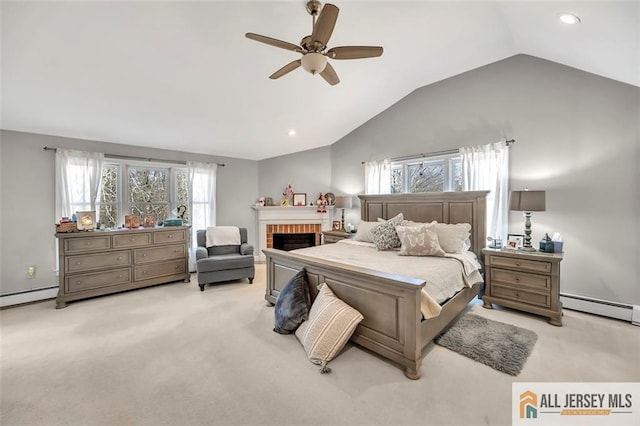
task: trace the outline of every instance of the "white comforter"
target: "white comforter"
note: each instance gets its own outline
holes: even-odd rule
[[[469,287],[483,280],[479,271],[480,266],[474,253],[469,251],[461,254],[449,254],[445,257],[427,257],[399,256],[397,251],[377,251],[374,244],[349,240],[342,240],[337,243],[294,250],[298,254],[338,262],[360,267],[422,279],[427,283],[422,291],[421,310],[425,319],[437,316],[442,309],[440,304],[451,297],[465,286]]]

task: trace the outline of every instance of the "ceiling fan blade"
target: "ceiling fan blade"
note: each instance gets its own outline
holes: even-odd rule
[[[273,46],[288,50],[299,52],[303,52],[301,48],[294,44],[287,42],[268,37],[252,33],[246,33],[245,36],[250,39]]]
[[[286,65],[274,73],[268,78],[272,79],[277,79],[294,70],[301,66],[301,60],[295,60]]]
[[[383,47],[367,46],[344,46],[342,47],[336,47],[332,48],[326,52],[326,56],[332,59],[357,59],[374,57],[378,57],[382,55],[383,51]]]
[[[318,18],[314,26],[311,38],[312,41],[316,41],[321,43],[323,48],[328,42],[335,26],[339,11],[337,6],[330,4],[325,4],[322,9]]]
[[[324,79],[326,81],[331,85],[335,85],[339,83],[340,81],[334,69],[331,65],[330,63],[327,63],[325,68],[320,74]]]

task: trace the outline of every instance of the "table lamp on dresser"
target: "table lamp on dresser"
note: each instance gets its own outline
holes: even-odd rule
[[[545,211],[545,191],[530,191],[526,189],[523,191],[511,191],[509,209],[515,211],[523,211],[525,219],[525,231],[524,243],[522,249],[524,251],[537,251],[531,244],[531,222],[530,220],[532,211]]]
[[[348,209],[352,208],[352,197],[348,196],[338,196],[336,197],[335,206],[333,207],[342,209],[341,222],[341,231],[346,232],[346,230],[344,224],[344,209]]]

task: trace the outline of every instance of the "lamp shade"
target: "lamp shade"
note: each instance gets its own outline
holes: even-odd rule
[[[337,208],[343,208],[343,209],[347,208],[352,208],[352,197],[348,196],[337,196],[336,199],[334,207]]]
[[[304,55],[301,59],[301,64],[303,68],[308,72],[312,74],[321,73],[325,69],[327,62],[327,58],[323,55],[319,53],[312,52]]]
[[[530,191],[527,190],[523,191],[511,191],[510,196],[510,210],[521,211],[545,211],[546,206],[545,203],[545,191]]]

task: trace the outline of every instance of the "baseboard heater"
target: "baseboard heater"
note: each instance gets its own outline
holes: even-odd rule
[[[625,304],[594,298],[564,293],[560,293],[560,298],[564,308],[603,316],[631,322],[635,325],[640,325],[640,306]]]
[[[58,286],[45,287],[26,290],[10,293],[0,295],[0,307],[4,308],[4,307],[16,305],[55,298],[57,296]]]

